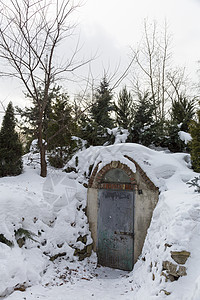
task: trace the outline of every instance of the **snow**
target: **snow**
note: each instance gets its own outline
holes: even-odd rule
[[[12,242],[14,246],[10,247],[3,243],[0,243],[0,256],[1,262],[0,269],[1,273],[0,280],[0,295],[4,295],[9,292],[11,292],[16,285],[20,285],[25,282],[27,287],[41,282],[43,275],[47,268],[52,269],[52,275],[55,267],[52,262],[50,266],[49,258],[60,252],[66,253],[65,258],[69,262],[78,260],[74,255],[74,247],[79,248],[83,247],[82,241],[76,242],[79,235],[88,235],[87,244],[92,242],[85,214],[83,210],[86,204],[86,190],[82,185],[67,177],[67,173],[52,171],[46,180],[38,176],[38,170],[26,165],[23,175],[15,177],[9,177],[1,178],[0,183],[1,196],[0,201],[1,205],[0,216],[0,232],[8,240]],[[32,239],[27,239],[25,246],[19,249],[15,236],[16,232],[21,228],[25,229],[32,233]],[[54,190],[50,190],[52,181]],[[53,201],[50,195],[55,196]]]
[[[63,300],[70,299],[132,299],[139,300],[163,299],[200,300],[200,292],[200,194],[194,192],[194,187],[189,188],[186,183],[199,174],[192,172],[190,161],[190,156],[185,153],[170,154],[163,151],[156,151],[137,144],[121,143],[105,147],[91,147],[76,154],[66,167],[74,167],[77,172],[66,173],[49,167],[47,179],[39,177],[39,167],[36,163],[27,165],[29,155],[24,156],[25,172],[19,176],[0,178],[0,202],[1,206],[0,215],[0,233],[8,240],[13,242],[13,248],[0,242],[0,296],[5,297],[9,300],[34,299]],[[81,241],[76,241],[79,236],[87,235],[87,245],[92,242],[86,217],[84,211],[86,204],[87,190],[83,187],[83,183],[87,183],[90,171],[98,164],[99,169],[111,161],[116,160],[128,165],[135,172],[135,164],[123,156],[128,155],[138,163],[148,176],[160,190],[159,200],[154,212],[141,255],[131,273],[96,266],[96,253],[80,262],[74,254],[74,247],[81,249],[85,246]],[[176,282],[166,282],[162,272],[162,262],[166,260],[173,262],[170,251],[188,250],[191,254],[185,265],[187,269],[187,276],[180,277]],[[20,227],[32,233],[32,239],[26,239],[25,245],[20,249],[15,236]],[[49,259],[59,253],[64,255],[54,260]],[[25,285],[25,292],[16,289]],[[164,291],[172,293],[166,296]]]
[[[192,139],[191,135],[188,133],[183,131],[179,131],[178,133],[180,140],[181,140],[186,144],[188,144]]]
[[[117,127],[111,129],[107,128],[107,130],[108,134],[113,135],[115,137],[115,141],[114,144],[116,144],[125,143],[129,135],[129,131],[126,129],[121,128]]]

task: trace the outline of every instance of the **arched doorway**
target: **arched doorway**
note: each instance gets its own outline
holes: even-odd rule
[[[87,198],[87,214],[93,242],[93,249],[97,254],[99,264],[116,268],[127,270],[131,270],[141,253],[145,238],[150,224],[153,211],[158,200],[159,190],[147,176],[141,168],[131,157],[124,156],[123,162],[117,161],[113,161],[101,167],[101,162],[98,162],[93,169],[89,180]]]
[[[115,168],[117,169],[111,169],[106,172],[102,178],[98,192],[98,213],[97,236],[98,237],[97,244],[97,249],[98,263],[104,266],[126,270],[132,270],[134,263],[134,186],[126,172],[121,169]]]

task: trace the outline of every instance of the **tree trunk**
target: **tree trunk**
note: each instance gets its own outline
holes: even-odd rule
[[[38,143],[40,154],[40,165],[41,169],[40,176],[42,177],[46,177],[47,175],[47,166],[45,154],[46,154],[46,149],[45,140],[43,143],[42,132],[42,112],[40,112],[39,119],[38,134]]]
[[[45,154],[46,154],[46,148],[45,144],[43,144],[41,149],[40,150],[40,159],[41,169],[40,176],[42,177],[46,177],[47,175],[47,166]]]

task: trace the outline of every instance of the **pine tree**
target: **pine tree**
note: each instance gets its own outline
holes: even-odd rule
[[[39,108],[34,97],[32,100],[32,97],[28,94],[27,93],[26,97],[31,100],[31,101],[33,105],[31,107],[19,108],[21,107],[16,107],[17,112],[20,114],[21,118],[20,124],[20,128],[22,132],[26,137],[27,143],[27,152],[29,151],[30,145],[33,139],[37,139],[38,137],[38,125],[39,113]],[[60,89],[62,89],[58,86],[54,86],[50,91],[48,97],[47,104],[44,110],[42,122],[42,125],[43,139],[46,140],[46,137],[48,125],[50,119],[51,107],[52,102],[60,93]],[[42,86],[37,87],[37,96],[39,97],[40,101],[40,106],[42,106],[42,103],[44,95],[44,91]]]
[[[190,127],[190,133],[192,137],[192,141],[190,142],[191,156],[192,164],[194,171],[199,172],[200,172],[200,110],[198,110],[197,115],[197,121],[192,121]]]
[[[154,122],[153,119],[153,113],[154,107],[152,102],[150,98],[149,99],[149,94],[146,92],[144,95],[138,94],[139,102],[137,105],[136,104],[134,117],[132,125],[133,126],[131,131],[132,141],[136,143],[140,143],[147,146],[151,144],[153,139],[154,131],[152,126],[152,133],[151,131],[151,127]]]
[[[114,126],[114,122],[111,116],[111,112],[114,111],[114,105],[112,102],[112,98],[113,96],[106,77],[104,76],[94,96],[95,99],[89,112],[88,116],[82,118],[81,122],[82,124],[82,128],[80,131],[80,137],[87,140],[87,146],[94,145],[92,146],[102,145],[106,145],[110,144],[113,137],[108,133],[108,129],[112,129]]]
[[[106,77],[104,76],[97,91],[95,95],[95,102],[91,110],[91,115],[96,124],[101,126],[105,128],[113,128],[113,121],[111,117],[110,116],[111,111],[113,111],[112,97],[113,97],[112,93],[109,87],[109,84]]]
[[[72,136],[76,129],[76,124],[71,115],[72,109],[71,105],[69,103],[69,96],[65,93],[57,94],[57,97],[52,101],[51,106],[51,112],[49,116],[49,120],[48,125],[46,132],[46,138],[48,142],[48,148],[51,152],[49,159],[50,163],[55,167],[63,167],[69,158],[70,159],[76,147],[76,142],[72,140]]]
[[[10,102],[7,107],[7,109],[3,120],[2,127],[0,133],[0,175],[1,177],[11,175],[17,175],[21,174],[23,166],[22,161],[22,146],[19,140],[18,134],[15,130],[16,122],[15,123],[14,111],[12,103]]]
[[[118,101],[116,105],[115,103],[116,122],[117,121],[118,126],[123,128],[125,129],[129,129],[133,120],[133,100],[130,92],[128,92],[126,86],[119,92]]]
[[[87,114],[83,114],[80,119],[79,130],[78,136],[85,141],[87,141],[86,147],[88,147],[91,145],[98,145],[97,136],[97,129],[95,126],[94,120],[93,122],[91,119]]]
[[[189,101],[187,98],[182,95],[177,100],[173,101],[171,111],[171,119],[172,123],[179,125],[180,130],[188,132],[189,128],[189,125],[195,114],[195,104],[194,100]]]
[[[185,96],[181,95],[178,99],[173,101],[170,115],[172,119],[166,122],[165,123],[165,138],[166,136],[164,143],[166,148],[167,147],[170,151],[175,152],[179,152],[188,151],[188,147],[187,146],[184,142],[180,140],[179,134],[180,130],[187,132],[189,131],[189,125],[191,122],[195,114],[194,107],[195,109],[195,101],[193,100],[188,100]]]
[[[73,119],[72,114],[72,107],[69,102],[70,102],[69,95],[63,92],[61,86],[54,86],[50,91],[47,104],[43,114],[42,125],[42,137],[45,141],[45,149],[50,153],[49,157],[49,161],[52,166],[57,167],[62,167],[68,159],[72,154],[76,146],[76,142],[71,139],[76,130],[76,125]],[[38,106],[34,105],[31,107],[26,107],[23,109],[17,108],[22,118],[21,129],[26,136],[28,142],[27,147],[27,151],[29,151],[31,141],[38,138],[38,121],[39,113]],[[39,86],[37,92],[40,96],[42,106],[43,92],[43,88]],[[33,104],[34,103],[35,99],[32,99]]]
[[[179,136],[180,128],[177,123],[170,121],[166,121],[165,123],[165,127],[163,139],[163,145],[168,148],[171,152],[183,152],[188,150],[187,147],[187,146],[184,141],[181,140]]]

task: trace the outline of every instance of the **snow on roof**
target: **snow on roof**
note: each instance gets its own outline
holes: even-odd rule
[[[193,171],[191,169],[190,158],[189,154],[183,153],[176,153],[174,154],[163,151],[159,151],[159,152],[138,144],[128,143],[123,143],[110,146],[98,146],[94,147],[92,146],[85,150],[81,151],[76,155],[72,159],[64,168],[70,167],[68,166],[77,168],[79,176],[83,181],[83,175],[84,173],[88,174],[90,166],[93,165],[93,170],[99,162],[98,171],[107,164],[108,164],[112,161],[119,161],[125,164],[134,172],[136,172],[135,165],[129,159],[124,157],[126,155],[128,156],[138,163],[141,168],[145,171],[147,175],[154,184],[161,190],[166,190],[172,187],[175,177],[176,179],[176,184],[190,180],[194,175]],[[76,157],[78,157],[78,166],[76,167]]]

